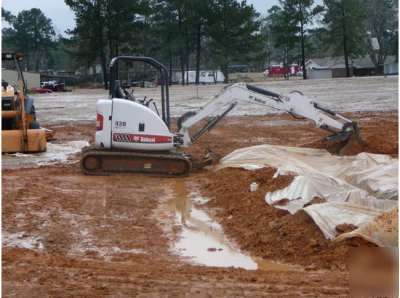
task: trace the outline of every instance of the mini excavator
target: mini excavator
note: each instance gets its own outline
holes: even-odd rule
[[[8,82],[2,81],[2,153],[17,153],[15,152],[26,153],[41,152],[46,151],[47,145],[47,133],[46,129],[40,127],[39,123],[37,122],[35,109],[33,99],[26,96],[27,89],[20,65],[20,61],[24,58],[22,53],[2,53],[2,61],[11,61],[15,66],[17,73],[18,86],[10,86]]]
[[[356,142],[361,141],[356,123],[345,117],[321,106],[298,91],[294,91],[285,96],[246,83],[238,83],[227,86],[200,110],[196,112],[187,112],[177,120],[177,132],[172,132],[169,105],[169,79],[166,67],[154,59],[147,57],[119,56],[112,59],[110,66],[110,99],[99,99],[96,106],[97,114],[95,145],[83,149],[81,157],[81,168],[85,174],[100,175],[127,172],[135,172],[173,176],[188,175],[192,169],[193,163],[192,157],[179,150],[182,147],[189,147],[205,133],[209,131],[234,108],[240,102],[254,104],[286,112],[296,117],[302,117],[313,121],[317,127],[331,132],[327,139],[340,142],[344,146],[348,146],[350,142]],[[136,62],[142,62],[150,65],[157,69],[160,75],[161,89],[161,114],[157,108],[153,99],[138,99],[124,87],[118,79],[117,65],[119,61]],[[206,123],[192,135],[188,130],[207,117]]]

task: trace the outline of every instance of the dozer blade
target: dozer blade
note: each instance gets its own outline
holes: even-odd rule
[[[363,152],[365,148],[365,144],[360,135],[359,129],[356,123],[353,123],[352,127],[353,127],[352,131],[345,132],[336,134],[331,136],[328,136],[327,139],[330,143],[327,149],[331,153],[339,155],[354,155]]]
[[[175,176],[184,176],[190,173],[192,166],[191,162],[188,156],[182,153],[174,152],[161,153],[157,152],[150,153],[146,152],[120,151],[112,150],[107,150],[96,147],[89,147],[82,150],[81,164],[81,168],[84,173],[90,175],[107,175],[121,173],[138,173],[151,174],[174,177]]]

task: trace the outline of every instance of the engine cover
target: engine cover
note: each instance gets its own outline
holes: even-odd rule
[[[174,136],[160,117],[153,111],[149,108],[141,104],[128,100],[115,98],[111,100],[99,100],[96,105],[97,113],[96,145],[106,148],[110,148],[130,150],[151,151],[163,151],[173,149],[175,144],[173,142]]]

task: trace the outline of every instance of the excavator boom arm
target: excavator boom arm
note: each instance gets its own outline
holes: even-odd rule
[[[352,121],[330,110],[323,108],[316,103],[299,92],[292,92],[287,97],[255,86],[242,83],[238,83],[226,87],[200,110],[190,117],[179,121],[179,128],[178,136],[182,137],[181,145],[185,147],[189,146],[203,134],[208,131],[238,104],[238,102],[244,102],[263,106],[290,113],[295,116],[305,118],[313,121],[317,127],[327,130],[339,136],[345,137],[353,132],[355,125]],[[203,119],[211,115],[215,115],[192,137],[189,133],[189,129],[194,125]]]

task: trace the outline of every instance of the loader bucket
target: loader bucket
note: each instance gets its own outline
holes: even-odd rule
[[[27,129],[27,144],[25,147],[23,139],[23,130],[2,130],[2,153],[12,153],[21,152],[25,153],[42,152],[46,151],[47,144],[46,137],[46,133],[44,129]]]

